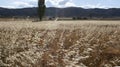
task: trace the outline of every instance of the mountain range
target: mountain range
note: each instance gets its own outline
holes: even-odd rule
[[[48,17],[95,17],[102,18],[100,17],[105,18],[116,18],[120,17],[120,8],[116,8],[102,9],[98,8],[90,9],[86,9],[78,7],[72,7],[62,8],[48,7],[50,8],[46,8],[45,16]],[[16,9],[12,9],[4,8],[0,7],[0,17],[11,17],[15,16],[20,17],[27,17],[28,16],[33,17],[37,17],[37,8],[36,7],[30,8],[26,8]]]

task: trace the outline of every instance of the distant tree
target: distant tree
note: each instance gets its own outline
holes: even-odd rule
[[[74,20],[76,20],[76,17],[71,18]]]
[[[38,12],[39,20],[41,21],[45,13],[46,6],[45,5],[45,0],[38,0]]]

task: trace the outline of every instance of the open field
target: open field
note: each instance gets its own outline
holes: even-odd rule
[[[120,66],[120,21],[90,21],[86,20],[88,21],[44,21],[40,22],[22,21],[0,21],[0,67],[109,67]]]

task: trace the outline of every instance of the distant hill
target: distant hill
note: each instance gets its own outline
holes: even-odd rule
[[[75,7],[62,8],[48,7],[50,8],[46,8],[46,12],[45,16],[50,17],[57,17],[55,16],[62,17],[98,17],[99,18],[100,17],[105,18],[109,18],[120,17],[120,8],[117,8],[103,9],[96,8],[92,9],[86,9]],[[0,8],[0,17],[11,17],[16,16],[20,17],[20,16],[24,17],[28,16],[32,17],[36,17],[37,15],[37,8],[33,7],[35,8],[28,8],[18,9],[14,9]]]

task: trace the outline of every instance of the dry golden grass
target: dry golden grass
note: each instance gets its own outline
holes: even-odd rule
[[[109,67],[120,66],[120,21],[51,21],[33,22],[35,23],[28,21],[4,21],[0,22],[0,67]]]

